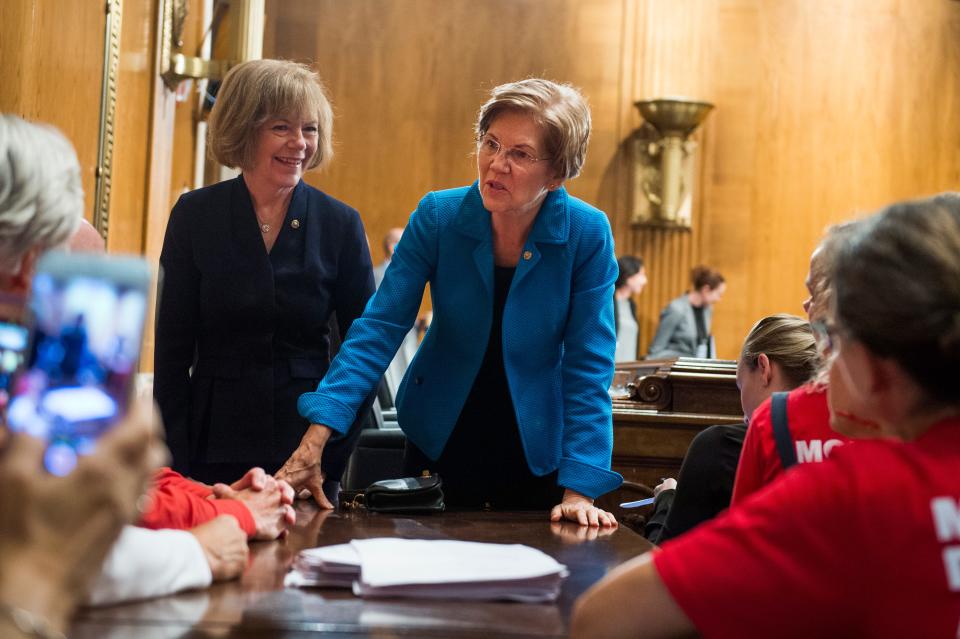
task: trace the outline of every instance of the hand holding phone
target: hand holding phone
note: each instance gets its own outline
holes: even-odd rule
[[[91,452],[101,434],[126,413],[140,352],[150,276],[149,268],[143,258],[51,252],[39,261],[30,296],[29,309],[32,322],[32,337],[26,356],[26,369],[14,381],[6,419],[12,430],[25,432],[48,442],[44,460],[46,468],[55,475],[66,475],[76,466],[78,456]]]

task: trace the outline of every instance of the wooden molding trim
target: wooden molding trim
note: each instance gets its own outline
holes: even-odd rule
[[[120,53],[120,42],[122,18],[122,0],[106,0],[106,17],[104,41],[102,82],[97,163],[95,178],[95,188],[93,224],[105,241],[108,237],[113,153],[115,134],[115,121]]]

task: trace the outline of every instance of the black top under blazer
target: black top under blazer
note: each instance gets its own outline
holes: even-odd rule
[[[297,397],[316,388],[329,366],[329,319],[334,311],[340,335],[345,335],[354,319],[360,316],[374,289],[371,261],[361,220],[356,210],[301,181],[295,188],[284,222],[272,250],[268,254],[243,176],[182,195],[170,215],[161,255],[155,355],[154,393],[161,411],[175,470],[190,475],[192,466],[211,464],[258,465],[273,473],[294,452],[309,423],[297,413]],[[331,460],[338,447],[330,445],[324,455],[324,469],[337,480],[350,450]]]

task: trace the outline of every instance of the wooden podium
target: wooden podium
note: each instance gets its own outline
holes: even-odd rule
[[[599,505],[621,517],[626,513],[616,504],[649,496],[662,477],[676,476],[690,443],[696,434],[711,425],[743,423],[743,418],[738,387],[736,385],[736,361],[686,358],[664,360],[645,360],[619,364],[616,369],[631,371],[633,379],[629,386],[631,398],[613,401],[613,426],[614,432],[613,469],[624,476],[625,486],[599,499]]]

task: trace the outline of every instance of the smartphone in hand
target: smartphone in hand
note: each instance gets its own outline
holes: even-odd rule
[[[7,421],[10,429],[28,433],[48,442],[44,461],[48,472],[64,476],[73,469],[79,456],[92,451],[99,436],[126,413],[131,397],[141,347],[151,270],[141,257],[49,252],[38,263],[28,304],[31,327],[31,336],[22,373],[14,379],[7,411]]]

